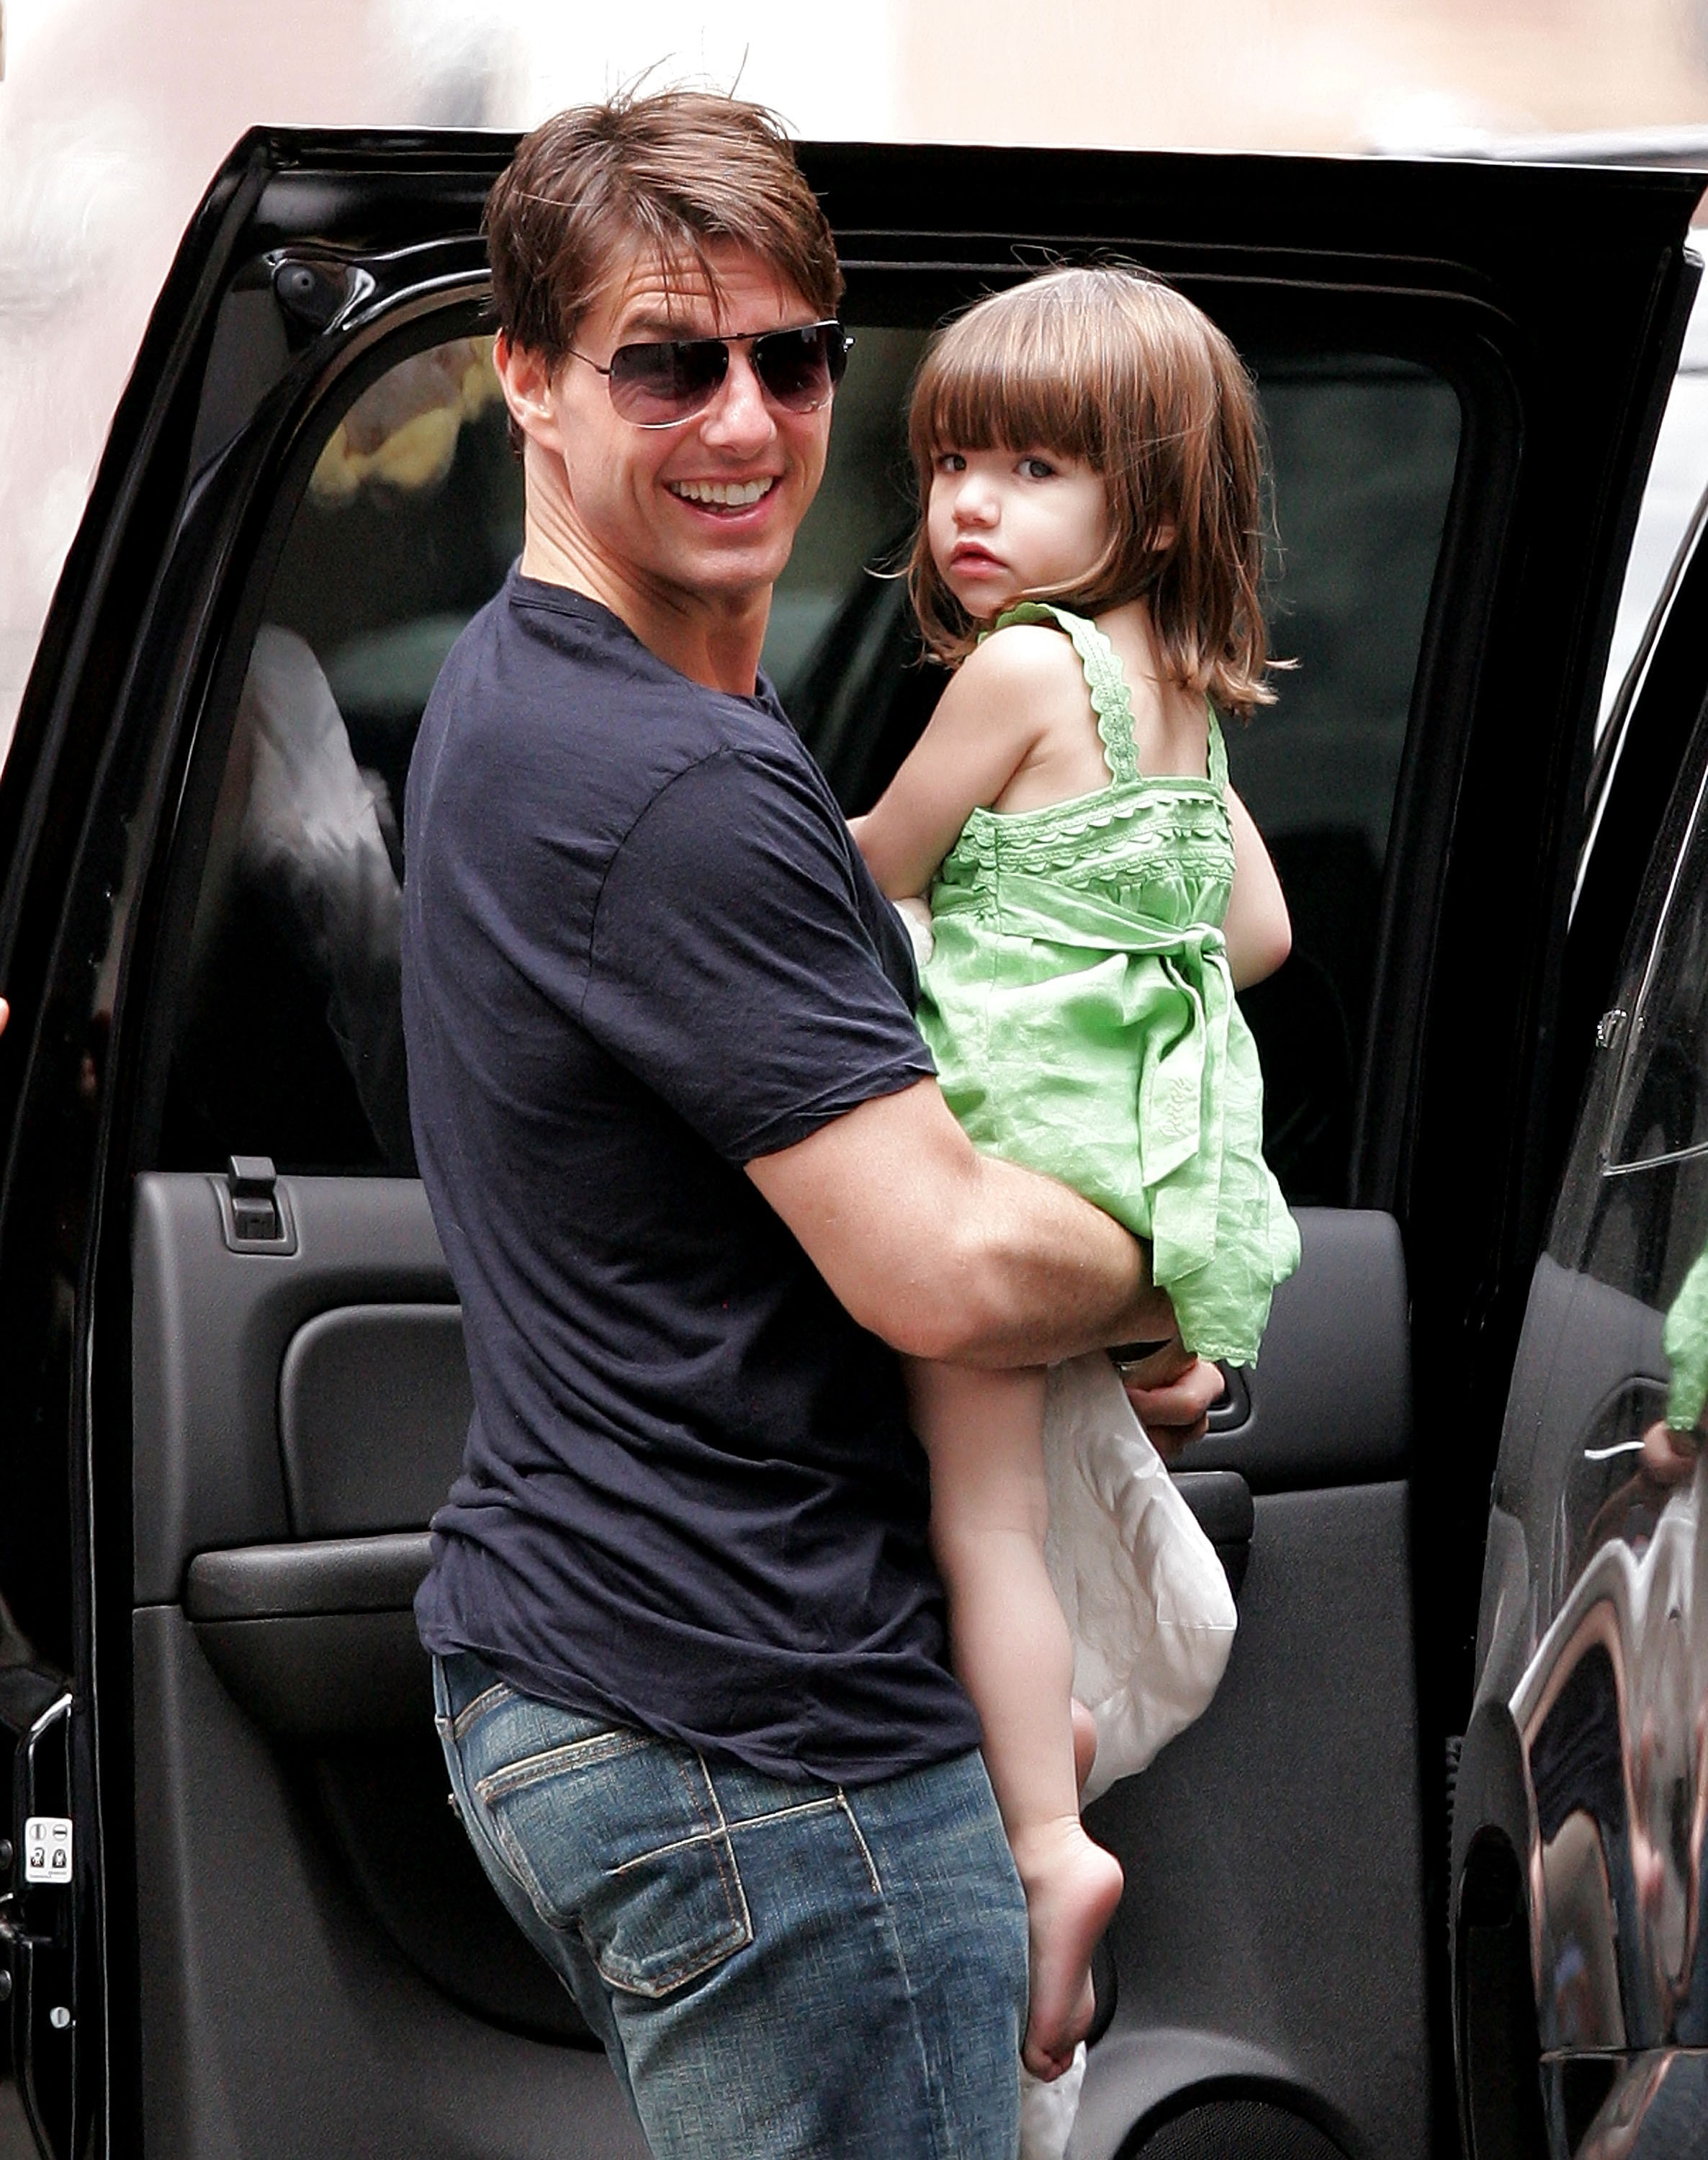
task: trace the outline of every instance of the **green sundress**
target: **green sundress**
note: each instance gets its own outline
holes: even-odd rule
[[[1211,713],[1207,776],[1144,776],[1138,771],[1128,689],[1110,642],[1093,622],[1050,605],[1023,602],[997,621],[1051,624],[1070,636],[1083,667],[1111,780],[1097,792],[1031,811],[1004,814],[975,807],[930,890],[934,950],[922,968],[920,1021],[951,1109],[979,1147],[1066,1182],[1152,1244],[1154,1279],[1171,1293],[1186,1347],[1203,1357],[1254,1364],[1274,1289],[1298,1266],[1299,1233],[1262,1154],[1262,1083],[1255,1044],[1235,1000],[1222,929],[1235,867],[1222,733]]]

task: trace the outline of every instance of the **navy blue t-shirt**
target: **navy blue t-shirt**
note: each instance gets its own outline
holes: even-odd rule
[[[933,1069],[911,1018],[912,958],[824,783],[766,683],[752,698],[707,690],[669,668],[598,604],[516,572],[454,647],[425,714],[407,789],[403,1000],[419,1166],[462,1304],[475,1403],[464,1472],[433,1524],[434,1561],[416,1610],[429,1650],[472,1649],[526,1692],[790,1775],[856,1784],[901,1773],[977,1745],[977,1718],[947,1667],[943,1600],[927,1550],[928,1482],[891,1352],[848,1316],[742,1167]]]

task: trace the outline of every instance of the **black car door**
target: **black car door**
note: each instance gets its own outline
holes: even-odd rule
[[[456,1306],[411,1160],[396,1010],[397,807],[418,714],[442,655],[517,547],[520,496],[482,334],[481,197],[509,151],[500,137],[257,134],[238,146],[191,226],[146,340],[49,623],[0,792],[0,979],[15,1015],[0,1048],[1,1693],[14,1836],[1,1914],[17,2106],[52,2153],[616,2155],[638,2149],[608,2072],[478,1877],[448,1806],[408,1607],[469,1409]],[[1254,1375],[1239,1374],[1181,1479],[1239,1586],[1241,1629],[1226,1681],[1203,1721],[1096,1810],[1129,1883],[1098,1973],[1102,2010],[1075,2151],[1420,2156],[1451,2130],[1441,1742],[1460,1724],[1498,1404],[1578,1053],[1554,1047],[1591,704],[1630,519],[1690,293],[1688,178],[1278,159],[814,148],[804,155],[838,232],[857,347],[838,410],[831,473],[776,600],[767,664],[849,809],[864,807],[920,727],[936,685],[915,661],[890,565],[910,517],[898,415],[922,336],[957,302],[1047,259],[1127,256],[1177,282],[1227,327],[1255,371],[1275,454],[1275,642],[1300,668],[1231,757],[1289,889],[1295,956],[1249,1006],[1266,1062],[1270,1152],[1303,1220],[1305,1254]],[[26,1820],[65,1868],[37,1882],[23,1852]]]
[[[1458,1769],[1451,1849],[1456,2028],[1467,2139],[1478,2160],[1517,2152],[1671,2160],[1700,2150],[1708,2097],[1708,1947],[1702,1913],[1704,1836],[1708,1818],[1708,1557],[1698,1388],[1708,1323],[1708,756],[1700,624],[1708,591],[1708,542],[1700,513],[1598,752],[1591,797],[1592,828],[1567,949],[1578,994],[1561,1015],[1590,1053],[1582,1103],[1528,1299],[1493,1489],[1472,1712]],[[1667,806],[1639,896],[1634,885],[1661,805]]]

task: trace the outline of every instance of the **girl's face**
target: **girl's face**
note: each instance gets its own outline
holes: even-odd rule
[[[974,620],[989,621],[1028,593],[1068,589],[1081,582],[1102,557],[1112,535],[1103,480],[1088,464],[1050,450],[999,449],[941,450],[935,460],[927,514],[927,540],[932,557],[953,596]]]

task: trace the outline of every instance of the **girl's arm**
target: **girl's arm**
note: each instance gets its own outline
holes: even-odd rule
[[[1015,626],[978,648],[955,673],[919,741],[871,813],[851,822],[854,836],[882,890],[892,900],[921,895],[974,807],[994,803],[1055,719],[1064,690],[1083,704],[1083,688],[1072,648],[1057,632],[1036,626]]]
[[[1234,843],[1235,871],[1223,928],[1235,989],[1243,989],[1265,979],[1280,967],[1291,949],[1291,930],[1288,910],[1275,868],[1256,826],[1232,787],[1227,788],[1227,800]]]

